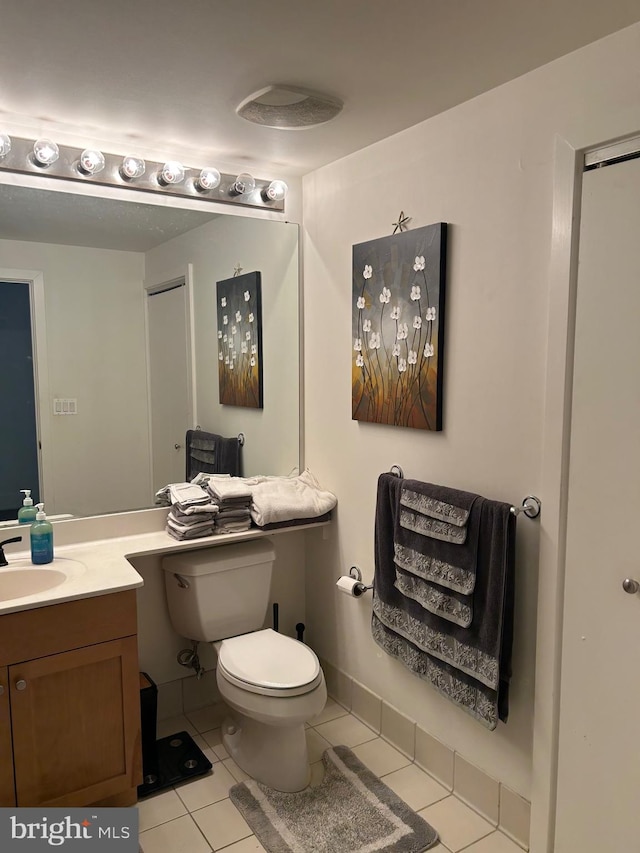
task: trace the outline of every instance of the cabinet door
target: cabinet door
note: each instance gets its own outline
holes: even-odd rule
[[[9,670],[17,806],[74,806],[87,805],[135,787],[140,782],[140,724],[137,649],[136,637],[127,637],[11,666]]]
[[[8,667],[0,667],[0,807],[15,806],[15,796],[13,770],[13,762],[11,738],[11,722],[9,704]]]

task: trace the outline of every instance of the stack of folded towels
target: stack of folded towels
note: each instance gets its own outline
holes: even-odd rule
[[[199,485],[191,483],[177,483],[168,486],[168,494],[171,505],[171,509],[167,517],[166,531],[175,539],[184,540],[212,535],[215,527],[215,521],[219,511],[219,507],[212,499],[210,494]]]
[[[249,529],[251,525],[250,507],[252,499],[252,492],[241,478],[214,475],[207,477],[206,488],[210,497],[218,505],[218,512],[215,518],[215,533],[235,533],[244,531]]]

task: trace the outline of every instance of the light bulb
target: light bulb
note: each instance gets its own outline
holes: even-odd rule
[[[6,134],[0,132],[0,158],[6,156],[11,150],[11,141],[10,137]]]
[[[123,158],[120,170],[122,176],[127,179],[134,179],[142,177],[145,174],[146,166],[144,159],[130,156],[127,156]]]
[[[80,158],[80,167],[82,171],[90,175],[96,174],[103,170],[105,166],[105,156],[98,150],[86,149],[82,151]]]
[[[215,189],[220,184],[221,176],[219,171],[214,168],[203,168],[201,171],[197,179],[196,184],[197,189],[204,191]]]
[[[39,139],[34,144],[33,151],[36,162],[40,165],[45,166],[50,166],[58,160],[59,156],[59,150],[57,145],[49,139]]]
[[[162,183],[167,184],[177,184],[183,181],[185,177],[185,169],[181,163],[177,161],[168,161],[163,166],[159,176]]]
[[[284,181],[278,180],[273,180],[266,189],[264,194],[267,199],[271,201],[282,201],[286,197],[288,190],[288,186]]]
[[[252,192],[255,188],[256,181],[250,173],[241,173],[236,178],[231,187],[232,193],[239,195]]]

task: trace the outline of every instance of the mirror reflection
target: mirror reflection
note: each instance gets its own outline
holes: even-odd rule
[[[158,488],[185,478],[185,438],[187,430],[198,428],[227,438],[243,434],[242,474],[288,474],[299,466],[299,372],[298,227],[293,224],[218,213],[181,207],[179,200],[163,205],[0,184],[0,522],[15,517],[22,502],[21,489],[31,489],[35,500],[44,500],[48,515],[88,515],[150,507]],[[262,275],[263,409],[219,404],[216,282],[257,270]]]

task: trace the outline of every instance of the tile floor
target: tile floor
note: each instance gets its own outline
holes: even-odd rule
[[[255,853],[264,849],[228,797],[230,787],[247,778],[221,745],[219,711],[215,708],[206,708],[189,714],[158,722],[158,738],[184,729],[189,732],[213,764],[212,773],[142,800],[139,804],[140,840],[145,853],[210,853],[217,850],[226,853]],[[312,784],[317,784],[322,774],[321,754],[331,745],[345,744],[379,777],[438,831],[441,842],[431,850],[437,853],[523,853],[520,848],[364,724],[330,698],[323,713],[311,722],[307,734],[312,771]]]

